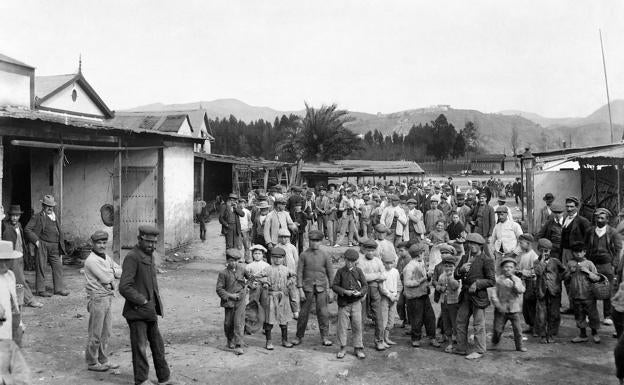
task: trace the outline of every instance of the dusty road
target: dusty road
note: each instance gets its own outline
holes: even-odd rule
[[[218,234],[218,222],[212,221],[208,226],[209,238],[206,243],[195,243],[177,257],[181,262],[167,262],[158,278],[165,307],[165,317],[159,322],[166,344],[167,358],[177,379],[186,384],[476,384],[615,384],[612,351],[616,341],[611,337],[612,326],[601,329],[602,344],[572,345],[569,341],[576,333],[572,316],[564,316],[559,344],[540,345],[532,336],[526,343],[528,353],[515,353],[511,338],[504,338],[502,352],[489,353],[478,362],[470,362],[459,356],[446,354],[439,349],[427,348],[414,349],[409,346],[409,337],[403,334],[403,329],[395,329],[395,340],[400,344],[387,351],[378,353],[372,349],[372,330],[368,326],[365,331],[366,359],[361,361],[349,354],[344,360],[336,359],[337,346],[321,348],[314,316],[303,344],[293,349],[278,347],[272,353],[264,350],[263,336],[258,334],[247,337],[248,346],[246,355],[236,356],[226,350],[222,328],[223,309],[219,308],[215,288],[217,274],[224,264],[224,240]],[[121,364],[118,374],[87,372],[84,360],[88,316],[83,280],[78,267],[65,267],[71,293],[69,297],[44,298],[45,307],[41,309],[27,308],[23,314],[27,329],[24,352],[32,370],[33,384],[58,385],[133,384],[127,323],[121,316],[123,301],[119,295],[115,300],[113,335],[111,343],[112,360]],[[491,309],[489,309],[487,326],[491,329]],[[331,335],[335,342],[335,322],[331,327]],[[289,332],[294,335],[295,323],[291,322]],[[155,380],[153,369],[150,377]]]

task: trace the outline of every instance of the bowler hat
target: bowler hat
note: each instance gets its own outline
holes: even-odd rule
[[[56,203],[54,197],[51,195],[44,195],[43,199],[39,201],[43,204],[43,205],[52,207],[56,206]]]
[[[550,201],[554,200],[554,195],[551,193],[546,193],[543,198],[544,201]]]
[[[0,260],[3,259],[18,259],[22,257],[22,252],[17,251],[13,249],[13,245],[11,241],[6,241],[2,240],[1,242],[0,240]]]
[[[21,209],[20,205],[11,205],[8,211],[8,214],[11,215],[20,215],[24,212]]]

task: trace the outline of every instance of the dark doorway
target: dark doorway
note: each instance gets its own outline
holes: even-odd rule
[[[6,142],[4,149],[3,180],[3,204],[5,211],[8,211],[10,205],[20,205],[23,212],[20,222],[25,226],[33,213],[31,204],[31,177],[30,148],[15,146],[10,144],[10,137]]]

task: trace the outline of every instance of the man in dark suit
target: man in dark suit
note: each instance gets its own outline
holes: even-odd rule
[[[26,239],[34,245],[36,254],[35,262],[36,278],[36,289],[37,295],[44,297],[51,297],[53,294],[46,292],[45,279],[45,266],[48,262],[52,269],[54,294],[64,296],[69,295],[69,291],[65,289],[63,277],[62,255],[66,254],[64,246],[64,240],[61,223],[54,210],[56,203],[54,197],[50,195],[45,195],[41,201],[42,205],[42,211],[31,218],[24,230]]]
[[[242,236],[240,221],[239,217],[243,217],[245,214],[241,209],[237,207],[238,195],[234,193],[230,193],[219,217],[219,220],[222,226],[222,232],[225,236],[226,240],[226,249],[235,248],[239,248],[239,240]]]
[[[14,250],[21,252],[25,256],[28,249],[26,246],[23,230],[19,220],[23,212],[19,205],[11,205],[8,213],[8,217],[2,221],[1,228],[1,236],[2,240],[12,241]],[[24,257],[13,260],[12,265],[8,267],[13,271],[15,276],[17,286],[22,285],[24,296],[24,305],[32,307],[39,308],[44,305],[35,299],[31,290],[25,279],[24,272]]]
[[[452,352],[459,354],[467,354],[467,336],[469,321],[471,315],[473,319],[475,351],[465,357],[469,359],[479,359],[486,351],[485,309],[490,305],[487,289],[495,285],[495,271],[493,259],[483,254],[483,248],[486,242],[482,236],[476,233],[471,233],[466,236],[466,242],[468,246],[468,252],[461,259],[455,270],[455,279],[462,281],[459,306],[457,317],[457,345]]]
[[[492,235],[496,222],[494,209],[487,202],[487,194],[483,192],[479,194],[479,203],[474,207],[471,218],[472,231],[481,235],[485,240],[488,244],[490,239],[489,239]]]
[[[149,343],[159,384],[166,385],[174,384],[170,378],[170,370],[165,358],[164,342],[158,328],[157,315],[163,316],[163,306],[160,298],[153,255],[159,232],[154,226],[146,225],[139,227],[138,243],[126,256],[123,263],[119,289],[120,294],[126,299],[122,313],[129,326],[135,384],[151,384],[148,378],[149,368],[146,351],[146,347]]]

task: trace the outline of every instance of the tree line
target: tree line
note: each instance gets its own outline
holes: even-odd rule
[[[307,161],[326,161],[345,158],[379,160],[412,160],[421,159],[426,156],[432,156],[439,160],[463,156],[469,152],[479,152],[479,147],[477,127],[470,121],[458,132],[442,113],[432,123],[413,125],[407,134],[394,133],[384,136],[379,130],[369,131],[362,138],[344,126],[353,119],[346,110],[340,110],[335,104],[316,108],[306,105],[306,115],[302,118],[293,114],[275,119],[273,123],[261,119],[247,123],[234,117],[210,119],[208,123],[215,140],[212,149],[214,153],[294,162],[301,159]]]

